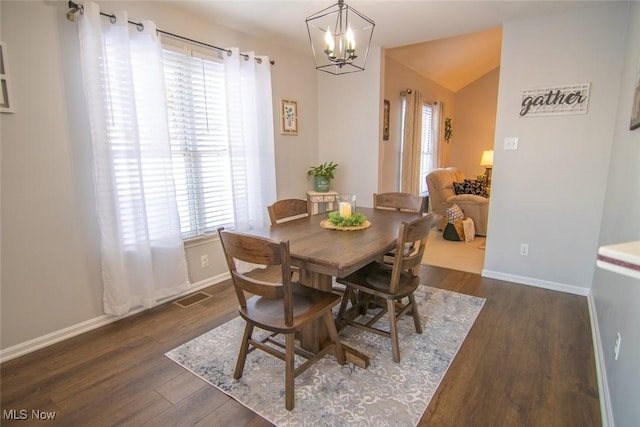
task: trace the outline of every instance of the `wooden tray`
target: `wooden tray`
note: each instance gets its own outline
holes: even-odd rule
[[[367,220],[365,220],[362,224],[358,226],[340,227],[334,225],[328,220],[323,220],[320,224],[321,227],[326,229],[330,229],[344,231],[352,231],[365,229],[371,226],[371,223]]]

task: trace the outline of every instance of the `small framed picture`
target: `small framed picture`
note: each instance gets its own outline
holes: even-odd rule
[[[636,129],[640,127],[640,82],[635,89],[633,100],[632,110],[630,124],[630,130]]]
[[[0,112],[5,113],[14,113],[14,108],[10,93],[10,87],[8,67],[7,50],[5,42],[0,42]]]
[[[390,104],[389,100],[384,100],[383,119],[383,140],[385,141],[389,140],[389,136],[390,116]]]
[[[634,130],[640,127],[640,58],[639,56],[635,79],[635,87],[632,105],[631,117],[630,122],[630,130]]]
[[[298,116],[297,103],[296,101],[281,99],[280,113],[281,117],[281,134],[286,135],[298,135]]]

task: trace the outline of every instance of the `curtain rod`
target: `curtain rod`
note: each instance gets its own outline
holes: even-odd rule
[[[168,32],[156,28],[156,32],[168,36],[217,50],[225,52],[229,55],[231,55],[231,50],[206,43]],[[84,5],[76,3],[70,0],[68,2],[69,11],[67,13],[67,19],[70,21],[74,21],[75,13],[80,12],[80,14],[84,14]],[[100,15],[107,17],[113,25],[116,21],[116,17],[114,14],[110,14],[100,11]],[[132,25],[135,25],[139,32],[145,28],[142,23],[129,20],[127,22]],[[249,59],[249,55],[240,53],[245,59]],[[254,58],[259,63],[263,62],[261,58]],[[275,60],[270,60],[270,65],[275,65]]]

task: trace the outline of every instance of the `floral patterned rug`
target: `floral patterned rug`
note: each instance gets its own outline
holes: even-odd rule
[[[236,381],[232,378],[245,321],[239,317],[167,353],[168,357],[276,425],[283,426],[416,426],[484,304],[485,299],[421,285],[416,294],[420,314],[424,327],[423,335],[416,334],[412,319],[406,316],[399,322],[401,361],[398,365],[391,360],[391,344],[389,339],[350,327],[345,328],[339,333],[343,342],[370,356],[371,365],[365,370],[350,364],[339,366],[333,356],[326,356],[298,377],[295,384],[295,410],[287,411],[284,406],[284,362],[261,351],[253,351],[247,358],[243,377]],[[386,316],[377,325],[383,325]]]

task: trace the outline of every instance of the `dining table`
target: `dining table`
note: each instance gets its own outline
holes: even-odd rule
[[[357,212],[364,215],[370,224],[367,228],[347,231],[322,227],[321,222],[327,219],[327,213],[321,213],[261,228],[250,230],[250,234],[280,241],[289,241],[290,249],[291,265],[299,269],[300,284],[328,292],[333,292],[333,278],[343,278],[374,261],[381,260],[384,255],[395,248],[401,223],[411,221],[420,217],[419,213],[376,208],[357,207]],[[317,321],[312,326],[301,333],[300,342],[302,347],[311,351],[316,351],[326,343],[327,337],[326,329],[321,321]],[[350,347],[346,347],[347,359],[358,366],[365,367],[369,365],[369,357]]]

